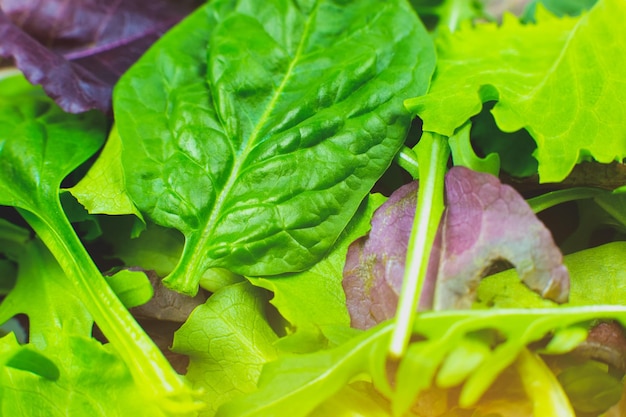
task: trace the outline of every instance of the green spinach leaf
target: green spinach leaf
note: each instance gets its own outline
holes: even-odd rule
[[[259,276],[304,270],[322,258],[331,247],[377,179],[382,175],[403,143],[411,120],[402,100],[425,92],[434,66],[434,48],[426,31],[406,1],[243,1],[216,1],[202,8],[163,38],[122,78],[114,93],[115,113],[124,148],[123,161],[128,191],[139,208],[156,223],[179,229],[187,239],[180,263],[165,282],[176,290],[190,294],[196,293],[200,275],[208,268],[222,267],[244,275]]]

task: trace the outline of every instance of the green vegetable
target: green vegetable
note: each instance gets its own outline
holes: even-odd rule
[[[46,245],[67,276],[62,278],[68,295],[76,293],[102,331],[122,356],[134,378],[141,382],[146,392],[152,394],[165,408],[180,403],[182,415],[189,410],[184,407],[193,407],[190,392],[181,379],[171,369],[165,359],[121,303],[91,259],[64,214],[59,199],[61,181],[100,147],[104,138],[104,119],[97,113],[71,115],[63,112],[37,88],[31,86],[19,76],[0,80],[0,204],[15,207]],[[26,306],[33,305],[29,300],[20,300],[14,308],[13,314],[21,313]],[[14,290],[8,295],[17,297],[21,292]],[[7,310],[10,305],[6,300],[1,306]],[[8,314],[1,323],[12,316]],[[41,296],[52,296],[44,292]]]
[[[544,12],[537,15],[537,24],[523,25],[511,16],[506,16],[502,26],[491,25],[465,26],[455,33],[441,34],[437,40],[438,50],[438,69],[428,94],[408,101],[407,106],[424,120],[424,130],[450,136],[471,117],[479,113],[483,102],[497,100],[492,113],[500,129],[506,132],[513,132],[523,128],[529,132],[537,144],[536,156],[540,178],[544,182],[557,182],[564,179],[577,162],[591,157],[600,162],[621,161],[626,155],[626,142],[622,139],[626,121],[620,116],[623,105],[624,85],[620,80],[626,61],[622,52],[626,46],[624,27],[619,22],[626,11],[626,6],[622,0],[606,0],[600,2],[588,13],[578,18],[557,18]]]
[[[122,78],[115,91],[115,115],[123,146],[123,162],[128,190],[135,204],[156,223],[181,230],[187,240],[178,266],[164,282],[174,289],[194,295],[200,277],[207,268],[225,268],[244,275],[272,275],[306,269],[322,258],[331,247],[377,179],[387,169],[402,144],[411,120],[403,105],[403,99],[424,93],[433,70],[434,52],[427,33],[405,1],[295,2],[215,1],[202,8],[162,39]]]

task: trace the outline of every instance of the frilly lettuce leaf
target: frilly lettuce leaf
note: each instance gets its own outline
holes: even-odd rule
[[[472,116],[479,113],[484,101],[498,100],[492,112],[499,128],[508,133],[526,128],[537,144],[536,156],[541,182],[557,182],[566,177],[577,162],[591,157],[602,163],[622,160],[626,155],[626,120],[623,115],[626,86],[622,77],[626,66],[626,28],[623,24],[626,6],[622,0],[600,0],[591,11],[577,18],[557,18],[539,10],[536,24],[523,25],[511,15],[505,16],[502,27],[494,24],[466,25],[455,33],[442,33],[437,40],[438,64],[428,95],[407,100],[407,106],[424,121],[424,130],[449,136]]]

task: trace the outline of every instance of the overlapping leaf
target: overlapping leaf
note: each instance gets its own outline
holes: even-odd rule
[[[561,181],[581,159],[592,157],[600,162],[621,161],[626,155],[626,123],[622,115],[626,85],[622,76],[626,65],[624,53],[626,34],[622,21],[626,13],[626,6],[622,0],[601,0],[590,12],[578,18],[554,18],[545,13],[538,15],[536,24],[524,25],[511,16],[506,17],[501,27],[491,24],[464,27],[452,34],[442,34],[438,40],[438,68],[428,95],[410,100],[407,105],[424,120],[424,129],[449,136],[472,116],[479,113],[483,101],[498,100],[492,112],[500,128],[507,133],[526,128],[537,143],[536,157],[539,163],[539,172],[542,182]]]
[[[80,112],[92,109],[99,109],[105,112],[110,111],[112,87],[124,71],[155,41],[175,23],[193,10],[201,2],[193,0],[174,1],[166,0],[138,0],[109,3],[103,3],[96,0],[76,0],[66,1],[56,0],[34,1],[5,0],[0,3],[0,57],[11,58],[32,83],[42,85],[46,92],[66,111]]]
[[[562,263],[562,257],[548,230],[536,217],[522,197],[510,187],[502,184],[493,175],[475,172],[463,167],[454,167],[446,174],[446,192],[447,204],[431,257],[427,281],[435,287],[428,291],[423,289],[421,308],[449,309],[470,307],[475,296],[475,290],[483,274],[493,261],[506,260],[515,265],[524,283],[544,296],[560,302],[567,301],[569,286],[569,275]],[[344,287],[353,326],[365,329],[394,316],[402,284],[410,229],[415,213],[417,182],[399,188],[375,214],[372,220],[372,230],[368,236],[355,242],[349,249],[344,274]]]
[[[190,362],[186,376],[197,387],[203,390],[203,398],[208,406],[201,412],[200,416],[213,416],[222,403],[250,392],[254,390],[262,367],[267,362],[274,360],[276,356],[275,344],[277,337],[268,323],[264,310],[266,301],[261,289],[256,288],[247,283],[239,283],[219,290],[203,305],[196,308],[187,321],[176,333],[173,351],[189,355]]]
[[[32,241],[25,244],[18,259],[20,269],[16,286],[0,305],[0,324],[17,314],[26,314],[29,320],[29,343],[21,349],[41,356],[36,364],[29,357],[30,363],[22,362],[19,366],[10,362],[0,369],[0,414],[8,416],[23,416],[42,415],[58,417],[70,415],[115,416],[163,416],[162,412],[145,395],[144,387],[135,382],[122,358],[110,345],[106,346],[92,338],[93,320],[71,284],[45,247],[38,241]],[[4,337],[2,351],[10,346]]]
[[[268,275],[302,270],[319,260],[332,245],[378,177],[384,172],[404,140],[410,119],[402,104],[405,98],[425,92],[435,59],[428,34],[405,1],[251,2],[214,1],[190,17],[150,50],[120,81],[115,94],[116,117],[124,148],[124,163],[128,189],[137,206],[158,224],[176,228],[185,233],[186,247],[178,267],[165,282],[186,294],[196,292],[199,277],[206,268],[223,267],[245,275]]]

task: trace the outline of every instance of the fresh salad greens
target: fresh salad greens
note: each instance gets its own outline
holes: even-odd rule
[[[626,374],[626,167],[625,0],[519,2],[514,13],[499,13],[496,3],[450,0],[292,0],[130,1],[102,9],[85,0],[72,0],[73,15],[57,0],[46,8],[1,1],[0,5],[0,92],[0,416],[200,416],[204,417],[339,416],[411,417],[496,416],[620,416],[626,414],[623,379]]]

